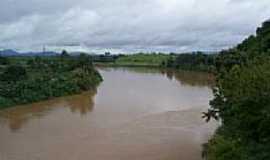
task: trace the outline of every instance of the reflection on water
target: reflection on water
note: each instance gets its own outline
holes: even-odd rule
[[[69,107],[72,112],[78,112],[82,115],[85,115],[93,110],[94,104],[94,96],[95,96],[97,91],[95,90],[87,92],[86,92],[80,95],[73,96],[71,97],[67,97],[66,100],[68,104],[67,106]]]
[[[214,82],[214,76],[211,74],[203,73],[203,72],[185,71],[167,71],[166,73],[168,77],[172,77],[179,81],[182,85],[188,85],[201,87],[208,86],[213,86]]]
[[[0,160],[55,160],[87,160],[91,159],[96,160],[162,160],[166,159],[173,160],[201,160],[201,144],[205,142],[214,131],[217,125],[213,122],[206,124],[201,118],[201,112],[207,110],[209,101],[213,97],[211,87],[213,83],[213,76],[209,74],[195,72],[153,69],[149,68],[100,68],[99,70],[105,81],[98,87],[97,91],[87,92],[80,95],[70,96],[33,104],[20,106],[5,110],[0,111]]]
[[[58,98],[55,99],[42,102],[34,103],[32,104],[19,106],[15,108],[13,108],[0,112],[0,124],[2,120],[9,123],[9,126],[12,131],[16,131],[20,129],[24,123],[27,123],[27,121],[36,118],[40,119],[44,116],[45,116],[54,110],[58,109],[60,107],[66,107],[70,108],[70,111],[75,113],[78,112],[82,115],[84,115],[92,111],[94,106],[94,102],[93,98],[96,93],[97,92],[93,90],[93,91],[86,92],[82,94],[73,96]]]
[[[161,74],[165,75],[168,79],[172,80],[175,79],[180,83],[183,85],[188,85],[202,87],[209,86],[209,87],[213,86],[215,81],[214,79],[214,75],[203,72],[191,71],[180,70],[170,69],[158,69],[154,68],[134,67],[122,67],[108,68],[104,67],[106,68],[101,68],[101,70],[109,71],[116,70],[120,70],[124,72],[131,72],[143,74]]]

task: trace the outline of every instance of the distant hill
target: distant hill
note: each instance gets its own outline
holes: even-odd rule
[[[59,53],[50,51],[46,51],[48,52],[28,52],[20,53],[19,56],[54,56],[59,55]]]
[[[11,49],[7,49],[5,50],[1,50],[0,53],[1,56],[54,56],[59,55],[59,53],[51,51],[43,52],[18,52]]]
[[[19,53],[15,51],[10,49],[5,49],[7,50],[1,50],[0,53],[1,56],[15,56],[19,54]]]

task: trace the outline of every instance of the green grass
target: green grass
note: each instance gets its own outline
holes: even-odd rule
[[[120,57],[120,58],[116,60],[116,64],[130,64],[139,65],[137,64],[143,65],[147,65],[160,66],[163,61],[167,61],[170,56],[169,55],[161,54],[133,54],[135,55],[131,55]]]
[[[149,66],[156,67],[161,66],[162,62],[166,62],[171,56],[170,55],[162,54],[146,54],[138,53],[140,54],[135,54],[122,56],[117,59],[114,63],[109,63],[105,65],[110,66],[145,66]]]

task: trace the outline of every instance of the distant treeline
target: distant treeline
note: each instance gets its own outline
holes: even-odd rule
[[[215,60],[217,56],[216,54],[206,54],[202,52],[195,52],[191,53],[188,53],[178,54],[170,57],[167,61],[163,61],[161,65],[161,66],[171,68],[181,69],[185,70],[189,70],[204,71],[213,72],[215,68]]]
[[[266,21],[257,30],[256,35],[252,35],[234,48],[222,51],[216,59],[217,81],[214,91],[215,98],[210,102],[211,106],[208,112],[204,113],[204,116],[208,122],[212,118],[221,120],[222,124],[219,128],[214,136],[208,143],[204,145],[204,150],[203,154],[206,159],[211,160],[266,160],[270,159],[270,22]]]
[[[24,104],[61,96],[69,95],[79,93],[90,89],[94,89],[100,83],[102,79],[100,75],[93,66],[91,57],[83,54],[79,56],[74,57],[70,57],[67,52],[63,52],[61,56],[47,57],[21,57],[17,58],[13,57],[12,58],[0,57],[0,109],[20,104]]]
[[[102,54],[89,54],[92,62],[98,65],[107,66],[116,66],[139,67],[153,67],[172,68],[186,70],[213,72],[215,69],[215,61],[218,54],[199,52],[201,51],[185,53],[173,53],[167,54],[169,53],[153,52],[149,53],[145,52],[136,53],[130,54],[132,53],[120,54],[112,54],[109,52]],[[41,53],[37,55],[40,57],[58,57],[60,54],[41,54]],[[9,58],[22,58],[20,59],[32,57],[34,56],[22,56],[24,55],[16,56],[13,55]],[[76,57],[79,55],[71,53],[67,56]],[[5,58],[0,59],[0,65],[5,62]],[[47,52],[50,53],[52,52]]]
[[[172,53],[169,54],[165,53],[158,53],[152,52],[154,53],[146,53],[124,54],[113,55],[109,54],[99,55],[94,55],[92,56],[93,60],[94,63],[101,64],[111,66],[143,66],[147,67],[148,66],[152,67],[173,68],[187,70],[203,71],[207,71],[211,72],[214,71],[215,64],[215,60],[217,56],[217,54],[207,54],[202,52],[180,53],[182,54]]]

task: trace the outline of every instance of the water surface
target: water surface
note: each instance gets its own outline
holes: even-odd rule
[[[201,112],[207,110],[209,101],[212,97],[211,85],[213,84],[213,78],[210,74],[184,71],[163,70],[140,68],[100,68],[99,70],[105,80],[96,91],[87,92],[77,96],[66,97],[28,105],[20,106],[0,112],[0,160],[128,160],[201,160],[201,144],[207,141],[215,129],[216,124],[212,122],[207,124],[201,118]]]

